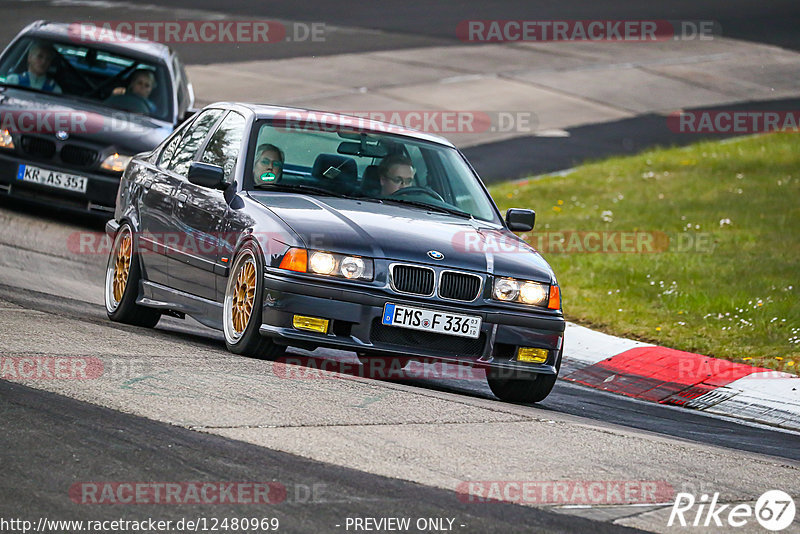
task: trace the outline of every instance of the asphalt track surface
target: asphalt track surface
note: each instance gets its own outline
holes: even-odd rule
[[[302,21],[323,21],[327,24],[362,28],[431,39],[444,43],[461,44],[455,32],[458,25],[463,20],[695,20],[716,21],[723,36],[780,46],[800,50],[800,5],[794,0],[776,0],[760,2],[745,0],[717,0],[702,2],[691,0],[666,0],[643,2],[632,0],[615,0],[600,2],[573,0],[554,2],[532,2],[524,0],[495,0],[466,2],[458,0],[443,0],[435,2],[416,2],[405,0],[327,2],[323,0],[314,0],[301,2],[230,0],[222,5],[214,0],[162,0],[159,5],[180,8],[216,10],[243,17],[255,16]],[[370,41],[354,42],[337,48],[321,47],[316,52],[326,54],[383,49],[385,45],[379,37]],[[153,4],[145,0],[134,0],[131,4]],[[419,42],[410,40],[407,46],[417,46]]]
[[[170,426],[0,380],[0,445],[3,451],[4,479],[0,492],[0,515],[36,520],[44,514],[50,518],[103,521],[119,519],[140,520],[150,517],[160,520],[237,517],[278,518],[281,532],[343,532],[346,517],[453,518],[455,532],[522,532],[565,533],[591,530],[600,533],[632,532],[636,530],[539,509],[503,503],[476,504],[460,501],[455,493],[330,465],[235,441]],[[112,479],[130,481],[281,481],[274,505],[229,504],[160,506],[152,503],[126,508],[123,514],[116,506],[80,505],[63,497],[75,482]]]

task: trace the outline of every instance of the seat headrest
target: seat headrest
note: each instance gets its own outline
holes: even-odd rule
[[[364,195],[371,196],[376,196],[381,192],[380,177],[377,165],[370,165],[365,168],[363,173],[361,187],[361,191]]]
[[[334,154],[319,154],[315,160],[312,170],[312,176],[321,182],[326,183],[330,183],[336,189],[340,191],[352,189],[356,185],[358,174],[357,164],[353,158]]]

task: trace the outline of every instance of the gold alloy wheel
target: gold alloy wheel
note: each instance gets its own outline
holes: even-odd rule
[[[233,328],[236,334],[241,335],[247,327],[251,315],[253,311],[256,291],[256,267],[254,261],[249,257],[242,265],[238,272],[232,297],[230,307],[231,318]]]
[[[119,303],[122,299],[128,280],[130,269],[132,253],[132,241],[130,233],[126,233],[120,240],[118,247],[114,265],[113,280],[113,297],[115,302]]]

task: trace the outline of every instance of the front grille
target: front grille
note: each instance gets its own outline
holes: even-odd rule
[[[67,144],[62,147],[60,154],[61,160],[65,163],[78,166],[87,167],[91,166],[96,160],[99,154],[95,150],[77,145],[71,144]]]
[[[399,292],[411,294],[428,296],[433,294],[434,290],[434,271],[429,268],[420,267],[405,265],[394,265],[392,269],[392,283],[395,290]]]
[[[460,272],[442,271],[439,287],[439,296],[443,298],[465,301],[472,301],[477,298],[481,285],[481,278],[475,275]]]
[[[51,159],[54,155],[56,150],[56,146],[54,142],[46,139],[28,135],[23,135],[21,138],[21,147],[24,153],[32,157],[42,159]]]
[[[481,356],[485,343],[485,336],[483,332],[477,339],[453,336],[449,335],[408,329],[383,325],[380,318],[373,320],[371,332],[371,342],[376,343],[394,345],[432,353],[439,353],[457,356],[477,358]]]

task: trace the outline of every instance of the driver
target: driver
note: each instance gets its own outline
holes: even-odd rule
[[[406,156],[396,154],[385,157],[380,163],[378,167],[378,174],[380,179],[381,191],[381,196],[387,197],[395,193],[399,190],[414,185],[415,170],[412,165],[412,161]]]
[[[62,90],[58,84],[51,78],[46,75],[55,57],[56,51],[50,43],[36,42],[30,47],[27,57],[27,70],[21,74],[11,74],[7,76],[6,83],[40,90],[53,93],[62,94]]]
[[[258,186],[277,182],[281,179],[284,162],[284,153],[280,148],[272,144],[266,143],[258,146],[256,150],[256,156],[254,162],[253,172],[254,184]]]
[[[127,89],[119,88],[115,89],[110,97],[105,100],[105,103],[113,107],[127,111],[142,113],[153,114],[156,110],[156,106],[149,98],[152,91],[156,86],[156,80],[155,73],[148,69],[141,68],[134,71],[130,77]]]

